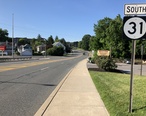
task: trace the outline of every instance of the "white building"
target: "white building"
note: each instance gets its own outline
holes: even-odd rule
[[[17,49],[21,56],[32,56],[32,47],[30,45],[26,44],[24,45],[22,45],[19,47]]]
[[[44,44],[42,45],[37,46],[37,52],[41,52],[41,53],[46,51],[46,45]]]

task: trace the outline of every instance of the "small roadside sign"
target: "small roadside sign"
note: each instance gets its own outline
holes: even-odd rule
[[[98,50],[97,53],[98,56],[109,56],[110,55],[110,51],[108,50]]]
[[[127,15],[146,15],[146,4],[125,4],[124,10],[124,14]]]
[[[0,46],[0,51],[5,51],[6,50],[6,46]]]

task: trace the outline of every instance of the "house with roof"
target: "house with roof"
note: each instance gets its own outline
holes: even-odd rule
[[[66,48],[61,42],[56,42],[51,45],[58,47],[63,47],[63,48],[65,52]]]
[[[26,45],[22,45],[17,48],[17,50],[20,54],[22,56],[32,56],[32,47],[28,44],[24,44]]]
[[[46,45],[44,44],[37,46],[37,52],[39,53],[40,52],[41,53],[46,51]]]

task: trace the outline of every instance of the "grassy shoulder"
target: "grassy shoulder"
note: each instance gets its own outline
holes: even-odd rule
[[[133,92],[133,113],[128,113],[129,105],[129,97],[130,79],[130,75],[125,74],[113,73],[109,72],[105,72],[89,71],[95,85],[106,107],[110,114],[110,116],[145,116],[146,114],[146,76],[139,76],[135,75],[134,77]]]

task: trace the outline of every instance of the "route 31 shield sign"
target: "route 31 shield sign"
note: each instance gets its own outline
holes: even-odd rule
[[[123,20],[123,32],[124,38],[132,39],[136,40],[137,39],[146,39],[146,17],[144,16],[139,17],[135,17],[125,16]]]

